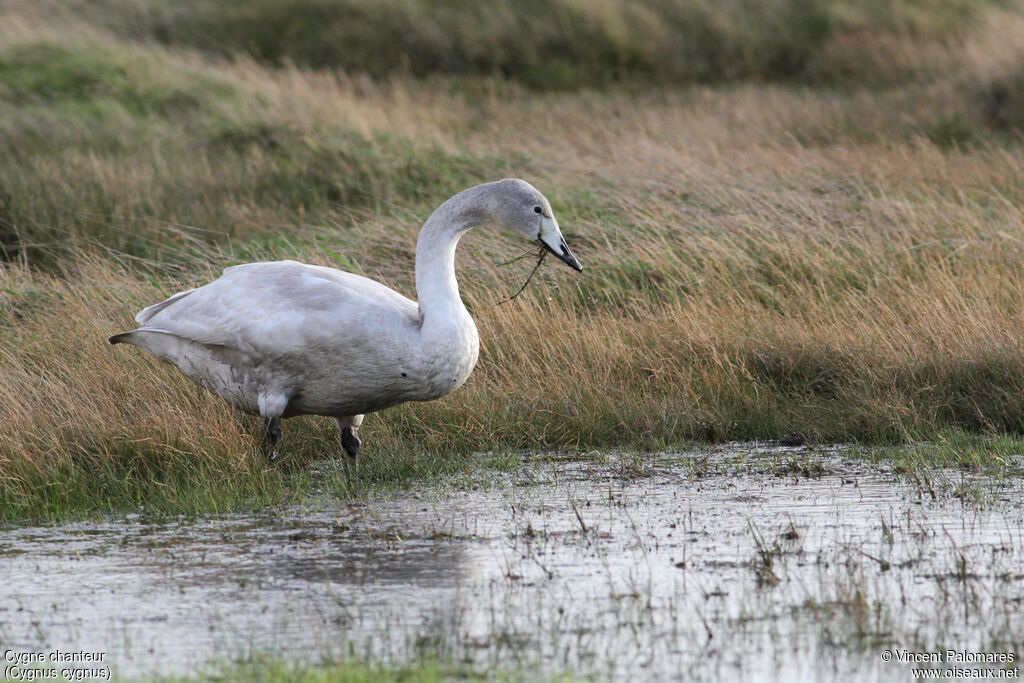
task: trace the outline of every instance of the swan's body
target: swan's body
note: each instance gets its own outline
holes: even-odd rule
[[[459,296],[454,269],[454,253],[458,240],[470,227],[491,222],[536,239],[574,268],[580,268],[561,236],[547,200],[527,182],[511,179],[469,188],[440,206],[421,229],[416,252],[416,282],[418,303],[371,279],[338,270],[290,261],[255,263],[232,267],[211,284],[179,293],[138,313],[139,329],[111,337],[111,343],[131,343],[176,366],[186,375],[244,411],[264,417],[271,448],[279,436],[278,419],[307,413],[337,418],[345,450],[354,456],[359,446],[357,431],[364,414],[409,401],[437,399],[464,384],[476,364],[479,346],[476,327]]]
[[[417,304],[374,280],[334,269],[288,261],[247,264],[228,268],[220,279],[143,310],[136,319],[143,327],[129,334],[154,355],[178,366],[184,373],[246,412],[283,417],[309,413],[337,417],[372,412],[403,402],[439,398],[464,382],[476,363],[478,348],[476,328],[468,314],[444,321],[443,339],[424,331]]]

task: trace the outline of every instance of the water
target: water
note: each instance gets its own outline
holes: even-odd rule
[[[484,670],[499,665],[532,673],[571,672],[603,679],[910,680],[909,664],[882,661],[882,652],[1017,652],[1024,632],[1024,521],[1020,483],[942,471],[908,478],[832,451],[734,446],[703,453],[542,459],[475,489],[468,481],[415,489],[358,506],[322,505],[313,510],[154,522],[135,517],[54,526],[10,527],[0,530],[0,642],[7,653],[100,652],[114,673],[126,677],[193,673],[206,665],[258,653],[306,663],[352,656],[399,662],[424,653],[453,658]]]

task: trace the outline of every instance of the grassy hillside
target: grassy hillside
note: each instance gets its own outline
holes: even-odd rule
[[[73,3],[5,4],[0,17],[0,390],[0,517],[113,507],[216,509],[287,499],[298,482],[261,462],[253,450],[253,426],[175,373],[128,348],[107,348],[105,336],[129,328],[134,311],[178,290],[210,280],[226,265],[254,259],[295,258],[362,272],[413,296],[412,256],[418,226],[438,203],[469,185],[510,175],[527,178],[547,194],[585,271],[579,276],[551,262],[515,304],[495,305],[522,284],[530,264],[499,266],[527,246],[482,228],[464,239],[458,257],[460,281],[484,340],[480,364],[467,386],[443,401],[394,409],[368,419],[364,432],[367,459],[354,487],[465,467],[473,452],[543,448],[654,448],[690,440],[761,439],[797,434],[818,441],[900,442],[962,431],[978,434],[1024,431],[1024,215],[1024,155],[1021,147],[1024,14],[1014,5],[947,2],[812,4],[829,15],[829,54],[860,66],[861,42],[840,43],[835,27],[881,21],[864,41],[908,36],[885,79],[840,81],[841,70],[817,82],[809,65],[783,79],[743,69],[713,77],[660,73],[657,85],[538,92],[526,78],[496,78],[490,66],[419,78],[386,68],[387,79],[293,65],[288,51],[224,60],[199,39],[210,31],[157,31],[170,16],[181,27],[221,17],[220,3],[185,2],[168,11],[142,2],[107,1],[103,12]],[[337,448],[329,421],[289,420],[284,448],[298,465]],[[909,78],[902,65],[927,63],[935,53],[954,69]],[[662,6],[607,3],[608,16]],[[704,12],[740,12],[747,4],[697,5]],[[597,12],[591,4],[555,4],[550,11]],[[260,17],[269,3],[230,4]],[[239,25],[222,17],[225,47]],[[721,30],[755,30],[730,18]],[[778,12],[807,3],[764,4]],[[666,84],[727,79],[712,86]]]
[[[394,74],[501,75],[538,87],[566,88],[625,81],[655,83],[724,82],[738,79],[781,80],[827,83],[890,84],[901,79],[946,73],[953,63],[948,54],[990,9],[1007,4],[996,0],[599,0],[498,0],[486,3],[451,0],[249,0],[229,3],[212,0],[101,0],[74,4],[74,13],[130,39],[199,49],[207,55],[226,56],[243,53],[271,66],[292,63],[315,68],[339,68],[380,78]],[[69,3],[44,0],[44,12],[67,10]]]

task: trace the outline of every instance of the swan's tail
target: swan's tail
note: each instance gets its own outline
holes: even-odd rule
[[[123,343],[135,344],[134,336],[136,332],[132,332],[127,332],[114,335],[108,338],[108,343],[112,345]]]
[[[113,335],[107,339],[111,345],[125,343],[139,347],[162,361],[173,364],[187,376],[242,410],[254,414],[260,414],[260,400],[256,392],[249,389],[248,374],[244,380],[239,380],[238,373],[234,370],[247,360],[242,353],[226,346],[196,342],[163,330],[154,328],[140,328],[132,331]],[[278,414],[283,414],[284,406]]]

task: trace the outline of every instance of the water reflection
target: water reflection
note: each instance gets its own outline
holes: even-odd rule
[[[351,655],[403,659],[425,650],[487,667],[503,665],[551,673],[569,671],[619,679],[740,678],[755,680],[886,680],[909,672],[878,659],[881,646],[975,648],[1018,647],[1024,616],[1016,606],[1024,602],[1024,526],[1019,483],[938,471],[927,485],[831,452],[736,447],[710,454],[556,460],[533,464],[493,488],[445,492],[423,490],[362,506],[276,516],[252,515],[153,523],[134,517],[104,522],[0,529],[0,637],[5,648],[23,651],[90,649],[105,652],[121,674],[190,673],[207,661],[223,661],[252,652],[269,652],[304,662]]]

